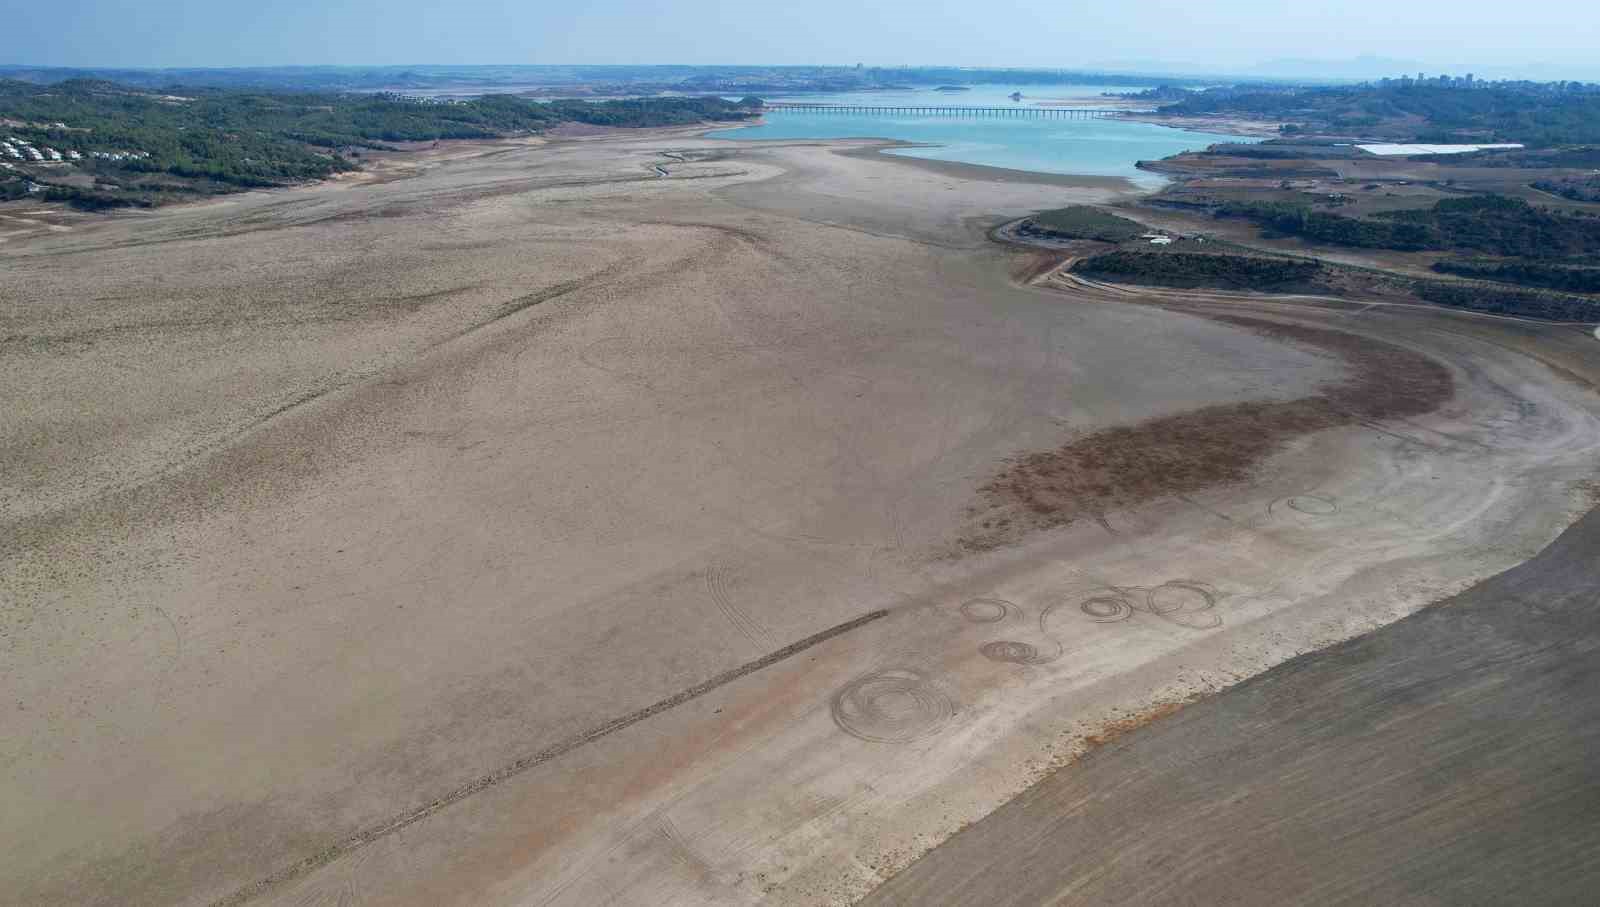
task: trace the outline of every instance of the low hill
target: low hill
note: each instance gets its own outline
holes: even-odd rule
[[[396,142],[486,138],[535,133],[569,122],[616,127],[651,127],[746,119],[758,115],[759,100],[732,102],[719,97],[684,97],[542,103],[508,94],[465,100],[432,100],[386,94],[285,93],[222,89],[157,93],[102,80],[78,79],[47,85],[13,80],[0,82],[0,115],[7,138],[54,150],[69,160],[36,165],[25,156],[8,161],[17,169],[0,171],[0,198],[36,192],[83,207],[145,206],[181,199],[324,178],[357,167],[362,149],[384,149]]]

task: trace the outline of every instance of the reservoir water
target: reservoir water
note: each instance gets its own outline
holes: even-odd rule
[[[763,125],[720,130],[709,133],[709,137],[746,140],[780,140],[846,138],[885,138],[917,143],[923,147],[893,149],[893,154],[1041,172],[1125,177],[1147,188],[1162,185],[1164,178],[1136,169],[1136,161],[1157,159],[1220,142],[1255,142],[1259,139],[1185,130],[1124,120],[1027,117],[978,118],[946,115],[783,112],[767,114]],[[886,106],[963,106],[968,107],[1105,106],[1104,91],[1130,92],[1138,89],[1091,86],[978,86],[966,91],[948,92],[926,89],[809,95],[771,100]],[[1008,97],[1014,90],[1025,95],[1019,103]]]

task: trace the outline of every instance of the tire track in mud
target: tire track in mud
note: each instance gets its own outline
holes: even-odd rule
[[[668,813],[663,812],[656,823],[656,832],[665,844],[673,861],[683,867],[698,874],[706,871],[705,861],[699,856]]]
[[[638,226],[658,226],[691,229],[709,230],[755,250],[774,260],[795,268],[799,262],[790,251],[784,248],[780,242],[767,234],[753,229],[709,222],[661,220],[638,220]],[[674,179],[687,179],[695,177],[677,177]]]
[[[44,557],[63,539],[113,528],[120,533],[132,526],[158,526],[176,513],[208,510],[215,504],[222,482],[206,476],[228,472],[228,486],[249,486],[253,494],[264,494],[267,487],[297,482],[314,467],[312,459],[297,459],[290,469],[277,469],[266,481],[242,482],[236,474],[238,468],[259,468],[262,464],[245,442],[286,415],[335,394],[361,393],[408,382],[383,378],[416,367],[426,354],[543,303],[588,289],[619,286],[630,280],[642,281],[686,266],[682,260],[630,273],[633,263],[623,262],[570,281],[559,283],[505,302],[486,317],[419,347],[411,360],[343,372],[218,437],[206,439],[184,449],[181,456],[146,473],[98,489],[84,497],[11,521],[0,535],[0,564]],[[34,582],[41,585],[50,581],[48,569]],[[705,253],[695,252],[684,257],[687,261]]]
[[[1224,512],[1203,504],[1188,494],[1178,494],[1176,498],[1230,525],[1239,526],[1238,522]]]
[[[749,640],[759,646],[764,647],[771,645],[771,635],[765,627],[735,604],[728,590],[728,570],[725,566],[719,564],[709,567],[705,572],[705,583],[708,595],[719,610],[731,625]]]
[[[1293,658],[1151,725],[1179,703],[1113,726],[1100,739],[1117,747],[1047,775],[982,819],[953,836],[856,903],[863,905],[1234,904],[1255,907],[1293,903],[1592,904],[1600,855],[1592,758],[1600,739],[1600,682],[1592,655],[1600,640],[1600,586],[1592,563],[1600,544],[1600,513],[1588,513],[1532,559],[1399,620],[1339,644]]]
[[[665,842],[661,824],[663,819],[669,819],[671,810],[691,796],[705,779],[703,773],[700,780],[686,783],[672,796],[635,820],[626,823],[608,847],[595,850],[563,865],[553,886],[529,902],[536,907],[549,907],[590,876],[598,864],[611,862],[614,856],[642,835],[652,835]],[[754,752],[767,741],[763,738],[757,738],[729,755],[730,761],[735,763]],[[752,841],[742,847],[719,854],[723,858],[740,854],[757,843]],[[841,802],[847,803],[860,798],[858,794]],[[703,867],[709,869],[712,861],[704,860]],[[672,826],[677,829],[675,821]]]
[[[888,547],[892,550],[900,551],[907,548],[905,523],[901,507],[897,499],[891,498],[885,502],[885,518],[887,525]]]
[[[619,275],[624,266],[619,264],[601,270],[587,276],[559,283],[513,299],[498,306],[491,314],[441,338],[427,345],[423,350],[433,350],[543,303],[572,294],[584,289],[600,286]]]
[[[969,622],[979,624],[992,624],[1001,622],[1011,618],[1019,618],[1023,616],[1020,608],[1009,601],[1003,599],[979,597],[967,600],[958,606],[958,611]]]
[[[1093,623],[1108,624],[1126,622],[1138,613],[1154,616],[1174,625],[1193,630],[1207,630],[1221,628],[1224,619],[1213,611],[1221,596],[1214,587],[1197,581],[1180,579],[1171,580],[1154,587],[1130,586],[1110,586],[1077,602],[1078,610]],[[1041,617],[1041,631],[1049,614],[1066,603],[1058,602],[1050,606]]]
[[[172,636],[173,653],[161,673],[157,688],[156,699],[158,703],[164,702],[170,690],[170,685],[183,661],[184,649],[184,636],[177,623],[164,607],[153,604],[147,605],[163,618]]]
[[[994,640],[980,645],[978,651],[984,657],[992,661],[1030,666],[1049,664],[1060,659],[1065,654],[1064,646],[1050,635],[1041,621],[1040,630],[1049,644],[1043,649],[1031,643],[1007,639]],[[1022,608],[1005,599],[981,597],[966,600],[958,608],[958,612],[969,623],[981,625],[993,625],[1025,619],[1026,615]]]
[[[119,323],[84,328],[61,333],[8,334],[0,337],[0,350],[47,351],[63,347],[90,345],[102,339],[147,335],[155,339],[186,332],[224,331],[306,327],[311,325],[336,324],[382,319],[396,312],[412,313],[452,296],[486,289],[486,284],[479,283],[414,294],[379,296],[341,308],[324,306],[285,315],[264,316],[223,312],[212,313],[207,317],[180,318]],[[97,297],[96,301],[110,301],[115,298]]]
[[[857,677],[836,692],[830,700],[830,713],[835,724],[845,733],[860,740],[877,743],[904,744],[937,734],[955,715],[957,705],[924,672],[910,668],[887,668]]]
[[[294,907],[357,907],[366,900],[360,882],[361,874],[368,859],[368,854],[360,853],[351,857],[349,865],[343,866],[335,877],[326,881],[310,880],[305,889],[294,901]]]
[[[349,208],[319,212],[313,210],[323,205],[323,198],[296,198],[262,205],[218,226],[193,227],[183,224],[159,224],[168,231],[133,239],[104,242],[87,241],[80,245],[31,252],[27,258],[48,258],[170,244],[209,242],[254,234],[370,220],[436,213],[453,205],[464,205],[493,198],[549,190],[589,188],[654,182],[661,178],[655,172],[558,179],[516,178],[477,184],[471,187],[412,194],[380,206]],[[674,181],[734,178],[747,175],[749,170],[675,175]],[[291,220],[296,209],[308,209],[303,217]]]
[[[1059,642],[1053,642],[1053,649],[1042,650],[1033,644],[1014,640],[998,640],[983,644],[979,649],[980,654],[992,661],[1029,666],[1036,666],[1056,662],[1064,653],[1063,648]]]
[[[147,474],[100,488],[91,496],[51,510],[29,515],[10,523],[11,539],[42,539],[59,527],[123,497],[126,506],[137,506],[139,497],[168,481],[182,482],[185,472],[210,459],[227,455],[240,444],[284,417],[332,395],[375,384],[384,375],[403,371],[415,364],[409,361],[371,367],[332,377],[322,385],[306,390],[224,434],[186,450],[181,457]],[[616,265],[579,279],[563,282],[503,303],[488,316],[422,346],[416,353],[418,359],[452,342],[540,304],[601,284],[616,275],[624,266]],[[214,489],[204,488],[199,492],[208,497]],[[12,546],[0,541],[0,553]]]
[[[662,824],[663,820],[669,821],[669,811],[687,798],[693,789],[689,786],[643,816],[627,824],[610,845],[579,858],[574,865],[562,866],[566,874],[534,901],[529,902],[536,907],[549,907],[586,879],[599,863],[612,861],[616,854],[628,847],[641,835],[651,835],[670,844]],[[751,746],[736,755],[741,756],[749,753]],[[672,822],[672,828],[676,831],[676,824]]]
[[[1336,500],[1328,496],[1308,493],[1301,493],[1276,500],[1268,504],[1267,511],[1269,515],[1275,513],[1280,505],[1301,514],[1313,517],[1329,516],[1339,513],[1340,507]]]
[[[534,752],[454,790],[423,806],[393,817],[382,823],[357,832],[262,879],[212,903],[211,907],[237,907],[285,883],[295,880],[356,850],[404,829],[462,800],[593,742],[705,695],[732,682],[785,660],[799,653],[887,616],[888,610],[873,611],[790,644],[765,656],[721,673],[646,707],[616,718],[567,739]]]

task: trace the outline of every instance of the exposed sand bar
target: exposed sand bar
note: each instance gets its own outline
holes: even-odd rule
[[[954,176],[970,181],[980,181],[1108,190],[1121,193],[1138,191],[1138,187],[1131,181],[1123,177],[1074,174],[1055,174],[900,155],[884,154],[896,148],[920,147],[914,143],[886,141],[881,148],[866,148],[838,152],[847,156],[866,156],[883,155],[911,166],[918,167],[943,176]]]
[[[388,179],[244,196],[213,204],[88,222],[0,245],[3,498],[0,722],[0,898],[24,904],[397,903],[401,904],[844,903],[1080,750],[1088,736],[1144,707],[1214,690],[1300,653],[1384,624],[1532,555],[1575,519],[1600,446],[1600,404],[1577,368],[1596,348],[1588,333],[1374,309],[1254,312],[1403,345],[1449,369],[1454,396],[1435,412],[1293,436],[1235,483],[1101,514],[966,557],[950,557],[1007,458],[1210,407],[1292,402],[1347,383],[1360,361],[1124,290],[1018,285],[1015,253],[988,243],[986,229],[1035,209],[1115,198],[1110,184],[1011,178],[867,153],[882,142],[735,144],[671,132],[448,150]],[[774,661],[768,656],[878,610],[887,614]],[[1102,613],[1119,594],[1149,605],[1114,622]],[[643,716],[569,749],[564,743],[634,715]],[[484,777],[501,780],[427,812]]]
[[[1182,116],[1163,114],[1152,111],[1127,111],[1118,116],[1122,119],[1196,131],[1262,138],[1274,138],[1280,136],[1282,123],[1225,115]]]

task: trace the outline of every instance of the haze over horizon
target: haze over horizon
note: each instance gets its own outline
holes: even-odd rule
[[[407,0],[379,4],[370,0],[288,0],[272,5],[159,0],[136,6],[101,0],[82,0],[48,10],[16,0],[0,0],[8,28],[0,37],[0,64],[82,67],[199,67],[448,64],[920,65],[1003,66],[1362,78],[1426,69],[1497,77],[1600,78],[1591,43],[1600,26],[1600,9],[1570,0],[1530,0],[1517,6],[1514,28],[1503,8],[1430,0],[1398,5],[1369,0],[1289,6],[1251,0],[1201,7],[1175,0],[1148,0],[1131,16],[1125,4],[1090,0],[1066,12],[1045,0],[1011,0],[946,8],[931,16],[925,4],[891,0],[868,6],[825,0],[799,7],[757,9],[725,0],[675,0],[667,4],[625,0],[599,8],[532,6],[468,0],[447,7]]]

